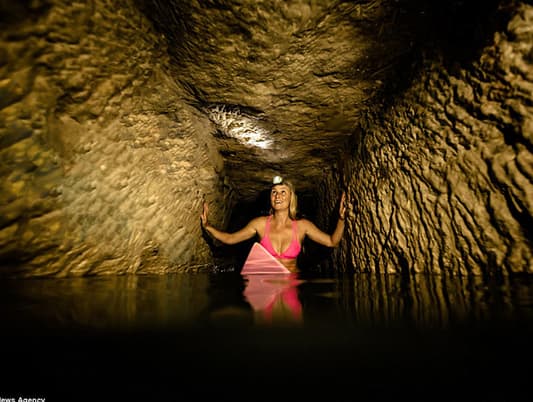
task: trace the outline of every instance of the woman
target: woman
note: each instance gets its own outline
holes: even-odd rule
[[[345,196],[343,192],[340,203],[338,221],[334,232],[330,235],[320,230],[315,224],[308,220],[296,218],[297,206],[297,197],[292,183],[276,176],[273,181],[270,196],[271,207],[269,216],[263,216],[252,219],[244,228],[232,233],[223,232],[208,224],[208,204],[204,203],[201,221],[204,228],[210,235],[223,243],[231,245],[247,240],[257,235],[262,246],[288,269],[293,272],[297,271],[297,258],[301,250],[301,244],[306,236],[318,243],[327,247],[337,247],[343,235],[346,209],[344,204]]]

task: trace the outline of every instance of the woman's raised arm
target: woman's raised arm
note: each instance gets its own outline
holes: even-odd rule
[[[260,220],[260,218],[255,218],[250,221],[245,227],[235,232],[231,233],[225,232],[217,229],[212,226],[208,223],[208,214],[209,208],[207,202],[204,202],[203,207],[203,211],[200,217],[202,224],[203,228],[213,237],[221,242],[229,245],[236,244],[249,239],[253,237],[257,234],[258,230],[257,228]]]
[[[305,230],[305,234],[312,240],[318,243],[327,247],[336,247],[340,242],[342,238],[344,230],[344,222],[346,213],[345,198],[345,193],[343,192],[341,197],[339,209],[339,216],[336,227],[334,231],[331,235],[322,231],[312,222],[308,220],[303,219],[302,222],[304,225]]]

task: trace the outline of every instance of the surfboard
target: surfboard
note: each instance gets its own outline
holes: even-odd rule
[[[259,243],[255,241],[249,253],[241,271],[241,274],[245,275],[252,274],[269,274],[290,273],[290,271],[274,257]]]

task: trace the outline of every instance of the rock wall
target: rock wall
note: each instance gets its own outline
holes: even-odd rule
[[[165,2],[134,0],[76,2],[41,0],[0,3],[0,274],[18,276],[72,276],[133,273],[164,273],[209,267],[213,256],[199,228],[202,199],[210,201],[210,219],[219,227],[225,227],[235,200],[231,182],[237,177],[257,185],[259,174],[271,176],[270,168],[287,165],[268,158],[284,148],[297,150],[295,157],[304,155],[298,143],[311,144],[310,153],[296,164],[317,167],[334,158],[330,147],[325,150],[321,135],[344,139],[358,117],[362,102],[370,101],[367,91],[356,89],[358,77],[369,77],[356,68],[342,86],[335,83],[347,74],[302,68],[273,69],[272,88],[291,70],[299,83],[304,70],[327,88],[328,105],[354,106],[351,116],[319,125],[315,136],[295,125],[299,137],[278,135],[281,146],[251,168],[244,156],[258,156],[240,144],[237,153],[225,146],[232,138],[216,142],[221,133],[199,104],[235,103],[246,94],[263,93],[265,77],[248,69],[247,83],[234,93],[231,78],[242,81],[241,67],[257,62],[320,66],[323,61],[317,54],[344,55],[325,43],[336,39],[326,23],[338,27],[336,14],[350,35],[341,34],[346,49],[366,49],[366,36],[354,35],[366,14],[352,4],[341,2],[316,10],[316,19],[303,18],[299,37],[313,39],[312,21],[324,36],[324,46],[292,47],[287,57],[270,59],[269,52],[242,58],[221,33],[230,26],[218,3],[194,3],[195,29],[205,30],[202,21],[214,21],[208,36],[217,42],[210,59],[203,56],[211,45],[199,31],[181,32],[171,25],[168,31],[154,28],[139,4],[159,5],[165,16]],[[533,30],[533,7],[524,2],[474,61],[452,61],[447,54],[426,58],[426,68],[402,95],[376,101],[362,117],[341,158],[320,186],[321,211],[334,211],[342,189],[346,189],[351,210],[344,241],[334,254],[337,267],[385,273],[418,272],[477,274],[532,272],[533,162]],[[280,42],[270,31],[280,10],[265,5],[272,17],[254,25],[261,37]],[[313,99],[304,106],[327,119],[331,109],[320,109],[320,98]],[[313,81],[303,79],[306,85],[296,91],[295,105],[302,94],[315,94],[306,86]],[[232,35],[246,48],[250,38],[238,29]],[[178,49],[199,49],[180,64]],[[371,19],[362,33],[374,33],[379,21]],[[225,49],[243,63],[238,69],[221,50]],[[291,85],[283,84],[278,95],[290,98]],[[402,50],[414,37],[407,34],[395,50]],[[301,16],[291,14],[279,20],[289,22]],[[177,43],[186,32],[192,43]],[[384,46],[375,55],[394,54]],[[268,95],[264,104],[279,108]],[[277,53],[277,43],[263,46]],[[303,113],[304,123],[317,120]],[[392,24],[388,38],[397,37]],[[252,1],[244,11],[257,9]],[[389,11],[397,10],[392,3],[386,2]],[[294,2],[294,10],[305,10]]]
[[[210,252],[200,232],[199,217],[203,198],[220,201],[210,207],[213,219],[223,223],[232,202],[231,188],[224,184],[223,165],[210,137],[214,129],[209,121],[188,103],[189,95],[168,73],[169,62],[165,39],[155,32],[148,21],[128,0],[114,1],[69,2],[57,0],[2,5],[0,64],[0,260],[1,274],[20,276],[75,276],[99,274],[154,273],[179,271],[210,262]]]
[[[417,272],[487,275],[501,273],[533,272],[533,119],[533,7],[524,3],[513,14],[504,30],[496,34],[491,45],[484,48],[480,57],[473,62],[459,65],[450,60],[432,60],[417,81],[400,99],[369,111],[355,132],[349,149],[322,184],[321,210],[332,212],[340,187],[346,189],[351,210],[343,243],[335,252],[336,265],[357,271],[386,273]]]

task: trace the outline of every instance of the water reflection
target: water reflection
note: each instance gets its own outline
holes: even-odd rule
[[[260,275],[243,275],[246,285],[243,295],[245,299],[251,306],[255,313],[256,323],[260,325],[269,324],[298,324],[302,323],[302,306],[299,298],[297,286],[302,282],[296,274],[262,274]]]
[[[522,401],[530,397],[530,373],[519,368],[532,359],[530,343],[533,336],[533,289],[531,277],[494,278],[417,275],[408,278],[394,275],[344,275],[307,273],[282,277],[259,275],[243,277],[238,273],[222,273],[0,281],[0,315],[4,366],[8,368],[1,384],[20,384],[20,390],[39,389],[39,396],[52,400],[80,400],[80,392],[99,391],[86,400],[100,400],[110,386],[119,388],[116,400],[139,399],[139,384],[145,385],[146,400],[175,399],[176,394],[192,400],[249,400],[251,394],[256,399],[272,401],[282,395],[301,401],[396,400],[402,391],[409,400],[468,401]],[[65,398],[53,398],[69,384],[74,391]],[[154,397],[154,390],[165,393],[167,397]],[[133,378],[137,380],[132,386],[123,386]],[[118,380],[117,373],[123,373],[125,381]],[[124,397],[125,390],[133,394],[133,398]]]
[[[102,330],[120,328],[149,327],[154,328],[186,323],[200,315],[208,307],[208,295],[209,277],[205,275],[182,275],[150,276],[126,275],[59,279],[40,279],[8,280],[0,283],[0,314],[5,324],[14,327],[71,328],[90,328]]]
[[[265,325],[295,324],[306,327],[331,323],[356,327],[367,326],[449,327],[457,324],[498,320],[510,320],[530,324],[533,320],[533,282],[531,276],[490,278],[474,277],[455,277],[428,275],[401,276],[365,274],[349,275],[323,274],[241,275],[237,273],[222,273],[202,274],[197,273],[162,276],[130,276],[60,279],[0,280],[0,317],[7,326],[79,327],[101,329],[138,327],[161,328],[178,325]]]
[[[416,275],[405,277],[394,275],[369,275],[359,274],[345,277],[335,282],[339,306],[345,319],[359,323],[368,323],[384,325],[401,323],[405,325],[431,327],[445,327],[459,323],[472,322],[485,322],[493,320],[531,320],[533,316],[533,293],[532,278],[527,276],[515,277],[499,277],[485,278],[478,276],[465,277],[433,275]]]

